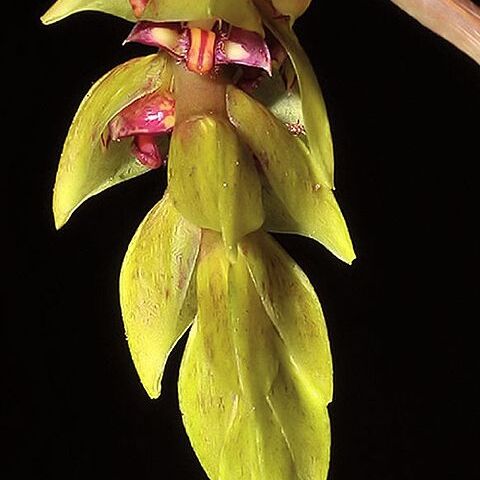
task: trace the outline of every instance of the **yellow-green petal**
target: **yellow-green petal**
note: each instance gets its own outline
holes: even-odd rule
[[[151,55],[128,61],[108,73],[94,84],[83,100],[70,127],[63,149],[57,173],[53,199],[53,209],[57,229],[65,224],[75,209],[88,198],[112,186],[146,172],[148,168],[138,163],[132,154],[129,141],[111,142],[106,149],[102,141],[102,136],[110,120],[124,108],[137,99],[156,90],[169,88],[171,80],[171,72],[167,57],[160,55]]]
[[[290,215],[286,204],[269,188],[264,189],[263,201],[266,214],[265,229],[272,232],[297,234],[314,239],[323,245],[332,253],[347,264],[351,264],[356,257],[346,222],[332,191],[323,187],[317,189],[306,183],[299,187],[298,193],[299,203],[303,207],[298,209],[296,215]]]
[[[242,145],[233,128],[229,123],[213,116],[201,116],[181,123],[175,127],[171,142],[169,162],[169,183],[172,200],[181,213],[191,222],[201,227],[221,232],[226,246],[234,257],[238,240],[245,235],[261,227],[264,220],[261,186],[253,159],[247,149]]]
[[[47,25],[61,20],[75,13],[85,11],[98,11],[114,15],[130,21],[135,22],[136,20],[131,7],[129,0],[58,0],[41,18],[42,22]]]
[[[333,384],[333,371],[326,325],[321,307],[311,283],[297,264],[273,239],[270,235],[260,231],[247,236],[240,244],[240,251],[245,259],[258,295],[271,322],[283,343],[283,353],[288,354],[284,360],[289,362],[299,381],[312,395],[317,397],[321,403],[327,404],[332,400]]]
[[[265,228],[271,231],[299,234],[313,238],[321,243],[335,255],[347,263],[352,263],[355,255],[347,227],[340,209],[330,189],[321,185],[313,167],[314,162],[308,149],[302,140],[290,133],[283,123],[258,102],[245,93],[231,86],[227,91],[227,109],[231,120],[260,163],[266,182],[264,190]]]
[[[287,344],[267,313],[252,279],[246,259],[241,252],[236,263],[230,265],[219,237],[216,242],[200,260],[197,278],[198,313],[190,333],[180,372],[179,387],[180,404],[186,429],[196,453],[211,480],[305,480],[326,480],[329,461],[330,433],[326,399],[319,395],[309,382],[303,380],[303,364],[295,365],[296,353],[292,348],[304,348],[310,340],[311,328],[297,336],[305,342]],[[296,275],[280,268],[275,274],[287,276],[273,281],[273,289],[281,283],[298,282]],[[317,322],[320,329],[324,327],[319,308],[313,317],[306,320],[312,324]],[[323,358],[325,351],[321,349],[314,353],[330,367],[330,358]],[[274,299],[278,298],[283,292],[275,292]],[[285,301],[277,305],[283,311]],[[293,308],[284,314],[295,313]]]
[[[142,20],[148,20],[160,22],[179,21],[194,21],[210,19],[221,19],[233,25],[247,30],[254,31],[263,36],[264,34],[261,17],[257,9],[252,0],[182,0],[151,0],[147,6],[142,16]]]
[[[130,351],[143,386],[151,398],[156,398],[160,395],[162,375],[170,352],[192,322],[196,311],[195,285],[190,286],[199,249],[201,234],[200,230],[186,221],[173,206],[167,195],[152,209],[139,227],[129,246],[121,271],[120,282],[120,296],[124,323]]]
[[[256,3],[263,14],[264,21],[267,27],[275,36],[286,50],[296,72],[300,91],[304,122],[309,148],[315,161],[314,166],[322,185],[333,188],[334,184],[334,159],[332,137],[325,102],[314,70],[306,54],[289,24],[285,19],[272,18],[271,11],[265,6],[265,2],[261,0]]]
[[[227,89],[227,110],[230,120],[242,138],[248,145],[262,166],[262,170],[274,187],[281,193],[295,195],[296,187],[295,183],[302,179],[307,179],[314,183],[320,183],[321,179],[316,174],[309,149],[299,137],[291,134],[286,125],[264,106],[246,93],[236,87],[230,86]],[[294,172],[294,179],[290,178],[290,172]]]

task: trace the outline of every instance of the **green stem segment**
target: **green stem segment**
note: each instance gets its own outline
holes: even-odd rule
[[[195,116],[208,114],[210,115],[215,114],[227,119],[226,102],[226,80],[222,75],[210,74],[201,75],[187,70],[183,64],[176,64],[174,68],[176,107],[176,124],[178,125],[184,121]]]

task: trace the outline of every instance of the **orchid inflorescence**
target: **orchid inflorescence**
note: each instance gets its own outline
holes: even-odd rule
[[[153,207],[139,227],[127,251],[120,277],[120,298],[129,347],[142,384],[151,398],[159,397],[166,360],[179,339],[189,330],[178,381],[180,406],[186,430],[201,463],[211,480],[322,480],[328,475],[330,433],[327,407],[332,398],[332,362],[324,318],[316,293],[304,273],[267,232],[294,233],[316,240],[349,265],[356,258],[345,222],[333,193],[333,147],[325,105],[315,73],[292,28],[296,19],[308,8],[308,0],[58,0],[42,18],[47,25],[84,9],[106,12],[136,23],[126,40],[155,47],[155,53],[126,62],[105,75],[91,88],[80,106],[67,135],[58,169],[53,200],[54,222],[59,229],[86,199],[112,186],[165,165],[168,170],[168,186],[162,199]]]

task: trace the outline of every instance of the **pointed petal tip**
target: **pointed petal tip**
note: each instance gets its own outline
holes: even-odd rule
[[[340,260],[350,266],[352,266],[353,263],[357,258],[353,245],[350,238],[348,232],[348,239],[346,239],[346,243],[345,247],[336,251],[331,250],[334,255]]]
[[[350,266],[352,266],[354,261],[358,258],[357,257],[355,253],[353,252],[352,251],[352,255],[344,259],[345,263],[346,263]]]
[[[50,14],[50,10],[49,10],[46,12],[40,18],[40,20],[43,25],[47,26],[55,22],[56,21],[55,17]]]
[[[159,382],[153,385],[148,386],[144,383],[142,381],[142,384],[147,394],[151,400],[157,400],[160,396],[161,392],[161,388],[160,387]]]
[[[65,222],[61,222],[56,220],[54,220],[54,223],[56,231],[59,231],[65,224]]]
[[[55,205],[54,204],[53,211],[53,216],[55,229],[58,231],[66,224],[69,218],[69,215],[67,215],[61,212],[57,209]]]

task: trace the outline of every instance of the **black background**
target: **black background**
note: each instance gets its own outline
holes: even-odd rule
[[[469,479],[478,476],[479,419],[478,300],[479,241],[475,229],[478,220],[477,167],[479,156],[480,67],[446,42],[425,29],[386,0],[345,2],[317,0],[296,28],[319,76],[329,109],[336,154],[337,196],[346,216],[359,259],[349,268],[310,240],[287,236],[278,238],[309,275],[321,299],[327,319],[334,358],[336,389],[331,411],[333,442],[331,480]],[[98,474],[107,479],[205,479],[182,427],[176,396],[176,378],[183,342],[169,361],[161,399],[151,402],[140,386],[125,342],[119,306],[117,284],[122,258],[137,225],[161,195],[166,174],[158,171],[116,187],[85,203],[61,232],[55,232],[50,208],[52,187],[63,140],[75,110],[92,82],[116,65],[149,49],[120,45],[130,28],[125,21],[99,14],[83,14],[46,28],[37,20],[50,1],[10,3],[2,26],[3,82],[3,163],[7,165],[5,216],[6,309],[2,316],[2,405],[2,468],[7,468],[5,479],[86,479]]]

